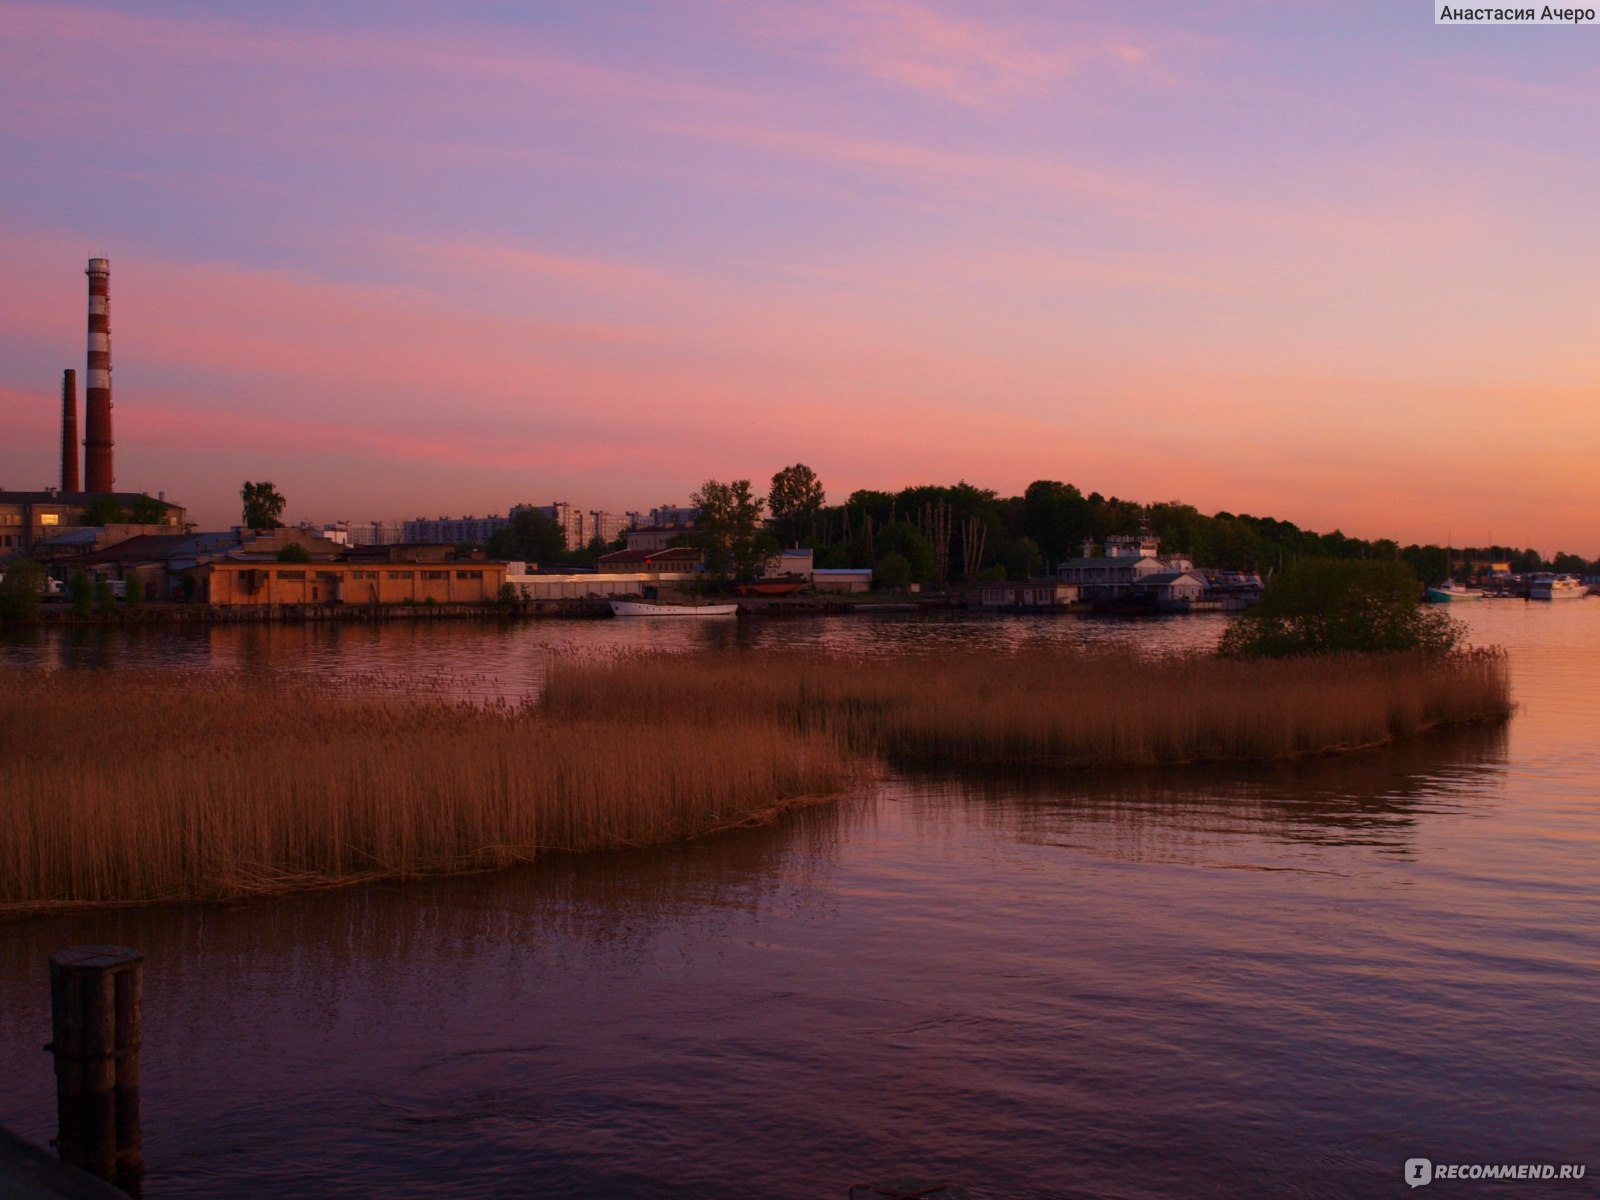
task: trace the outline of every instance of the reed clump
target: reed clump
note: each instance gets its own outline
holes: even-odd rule
[[[122,671],[0,674],[0,909],[232,897],[371,879],[497,868],[555,851],[580,851],[665,842],[764,818],[783,806],[838,791],[847,781],[843,758],[826,735],[783,735],[768,721],[732,718],[712,730],[636,714],[555,720],[529,706],[478,706],[438,698],[394,699],[297,682],[263,682],[239,676]]]
[[[740,717],[761,716],[800,736],[823,732],[856,752],[896,762],[979,767],[1077,767],[1288,758],[1371,746],[1436,727],[1504,719],[1512,711],[1505,658],[1499,650],[1310,657],[1292,660],[1238,660],[1203,654],[1151,657],[1131,652],[1089,652],[1057,647],[1033,647],[998,656],[991,652],[862,660],[807,653],[758,652],[698,658],[649,654],[603,664],[559,665],[552,671],[543,701],[546,710],[566,716],[678,713],[708,727]]]
[[[866,660],[831,654],[763,651],[556,661],[538,705],[471,705],[434,694],[215,673],[0,671],[0,911],[82,904],[225,898],[366,880],[498,868],[549,854],[661,843],[767,818],[789,806],[838,792],[885,762],[962,767],[1077,767],[1287,758],[1371,746],[1436,727],[1503,719],[1511,711],[1505,657],[1495,650],[1247,661],[1200,654],[1165,658],[1031,646],[1007,655],[962,653]]]

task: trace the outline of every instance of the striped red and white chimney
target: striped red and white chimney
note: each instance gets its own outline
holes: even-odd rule
[[[106,493],[114,491],[109,318],[109,260],[104,258],[91,258],[86,269],[89,283],[87,370],[85,397],[85,492]]]

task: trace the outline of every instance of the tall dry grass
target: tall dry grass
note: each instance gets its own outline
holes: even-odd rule
[[[1228,660],[1205,654],[1154,658],[1127,652],[1092,653],[1045,646],[1005,655],[964,653],[870,661],[797,653],[751,653],[697,658],[649,654],[606,664],[556,665],[542,701],[546,710],[569,718],[673,713],[709,727],[755,715],[774,721],[796,735],[828,734],[852,749],[898,762],[987,767],[1020,766],[1071,767],[1284,758],[1373,745],[1435,727],[1504,719],[1511,709],[1505,658],[1498,650],[1475,650],[1443,655],[1344,656],[1290,660]]]
[[[32,673],[0,670],[0,910],[74,904],[220,898],[367,879],[503,867],[554,851],[579,851],[669,841],[769,816],[784,806],[837,791],[879,761],[982,767],[1127,765],[1290,757],[1368,746],[1437,726],[1501,719],[1511,711],[1505,663],[1499,652],[1260,661],[1081,653],[1045,647],[1004,655],[970,653],[867,661],[809,653],[654,655],[554,664],[539,706],[491,707],[227,675],[141,671]]]
[[[763,817],[785,804],[836,791],[845,781],[842,757],[826,736],[781,736],[768,720],[731,719],[710,730],[642,715],[554,720],[529,708],[481,708],[440,699],[388,700],[303,684],[265,684],[234,676],[121,671],[0,674],[0,909],[88,903],[220,898],[365,879],[500,867],[553,851],[579,851],[674,840]]]

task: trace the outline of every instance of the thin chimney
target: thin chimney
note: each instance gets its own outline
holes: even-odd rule
[[[62,390],[61,461],[61,490],[65,493],[74,493],[80,491],[80,482],[78,452],[76,372],[72,369],[67,369],[63,371]]]
[[[86,433],[85,490],[90,493],[108,493],[114,491],[109,313],[109,260],[102,258],[88,259],[89,297],[86,395]]]

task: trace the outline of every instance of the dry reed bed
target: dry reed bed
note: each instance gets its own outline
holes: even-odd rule
[[[529,708],[471,706],[438,699],[387,700],[298,683],[265,683],[228,676],[119,671],[111,673],[0,674],[0,910],[69,904],[219,898],[368,879],[500,867],[552,851],[580,851],[674,840],[768,816],[775,808],[839,790],[846,780],[837,749],[825,736],[781,736],[768,721],[729,720],[712,730],[639,716],[553,721]]]
[[[646,654],[605,664],[556,664],[548,681],[543,708],[566,718],[676,713],[711,728],[724,721],[761,715],[797,735],[827,733],[854,750],[896,762],[985,767],[1035,766],[1064,767],[1277,759],[1371,746],[1436,727],[1504,719],[1512,711],[1504,653],[1491,649],[1444,655],[1343,656],[1289,660],[1236,660],[1197,654],[1164,657],[1040,647],[1009,654],[966,653],[867,660],[793,652],[759,652],[699,658]]]
[[[867,661],[809,653],[654,655],[554,663],[539,706],[492,707],[237,675],[144,671],[29,673],[0,670],[0,910],[173,899],[213,899],[378,878],[497,868],[554,851],[581,851],[675,840],[769,816],[786,806],[838,791],[882,760],[962,766],[1078,766],[1283,758],[1367,746],[1437,726],[1501,719],[1511,711],[1504,659],[1499,652],[1262,662],[1076,653],[1047,647],[1003,655],[970,653]]]

